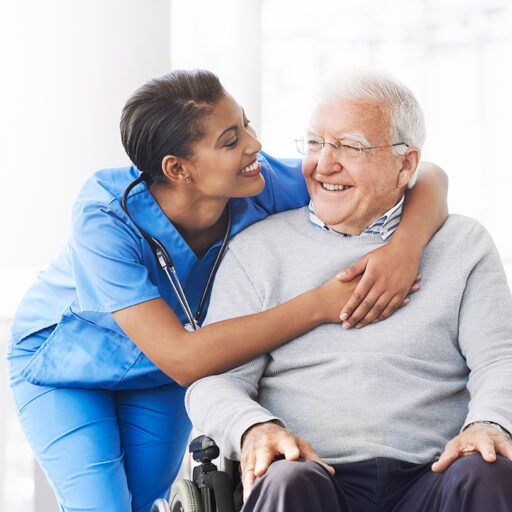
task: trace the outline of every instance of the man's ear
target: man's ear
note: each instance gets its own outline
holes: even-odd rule
[[[419,163],[420,159],[421,152],[419,148],[411,147],[407,149],[402,162],[402,166],[399,172],[397,180],[397,187],[400,188],[406,187],[410,180],[414,174]]]
[[[162,170],[164,175],[170,180],[172,184],[178,184],[189,183],[191,180],[191,178],[184,168],[184,161],[180,158],[173,155],[166,155],[162,160]]]

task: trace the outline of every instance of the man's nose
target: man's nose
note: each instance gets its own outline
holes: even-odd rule
[[[336,150],[333,146],[329,144],[325,144],[320,153],[318,158],[317,167],[317,172],[321,174],[330,174],[341,171],[342,167],[337,155]]]

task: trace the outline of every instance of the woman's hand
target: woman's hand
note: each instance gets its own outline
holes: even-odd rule
[[[408,303],[406,296],[419,290],[419,282],[421,277],[418,273],[419,262],[421,255],[413,255],[409,249],[393,241],[365,255],[350,267],[346,269],[336,276],[340,281],[351,282],[357,276],[363,274],[354,292],[341,311],[340,318],[343,322],[343,327],[348,329],[353,326],[357,328],[363,327],[369,323],[386,319],[398,308]]]
[[[448,184],[446,173],[436,165],[426,162],[420,162],[419,166],[420,172],[415,185],[406,194],[401,222],[389,243],[382,247],[369,253],[339,275],[340,280],[349,281],[359,274],[364,274],[354,293],[343,309],[340,316],[345,328],[362,327],[371,322],[383,320],[391,315],[397,308],[407,304],[406,294],[418,291],[420,277],[417,273],[422,252],[430,239],[446,220],[448,212],[446,200]]]
[[[336,276],[330,279],[315,291],[314,303],[314,307],[318,310],[318,314],[321,319],[321,323],[340,323],[340,305],[348,303],[346,298],[353,297],[358,285],[361,280],[361,276],[356,276],[354,273],[352,278],[342,280]]]

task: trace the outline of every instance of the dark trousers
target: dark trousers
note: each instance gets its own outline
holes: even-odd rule
[[[336,475],[332,476],[320,465],[309,460],[290,461],[280,460],[272,463],[265,475],[256,480],[254,488],[241,512],[457,512],[512,512],[512,462],[500,455],[494,463],[485,463],[480,454],[476,453],[458,459],[443,473],[433,473],[430,468],[431,464],[417,464],[386,458],[379,458],[363,462],[335,465]]]

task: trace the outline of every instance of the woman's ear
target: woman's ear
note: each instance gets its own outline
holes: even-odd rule
[[[184,168],[182,159],[173,155],[166,155],[162,161],[162,170],[164,175],[170,180],[172,184],[178,184],[189,183],[191,180],[191,178]]]
[[[409,147],[406,152],[403,159],[401,168],[398,175],[397,187],[400,188],[406,187],[414,174],[419,163],[420,159],[420,152],[419,148],[413,147]]]

